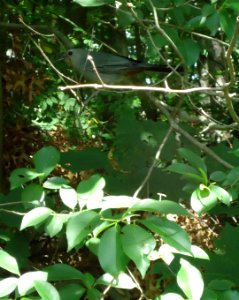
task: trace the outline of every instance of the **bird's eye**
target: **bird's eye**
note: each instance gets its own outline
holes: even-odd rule
[[[70,50],[68,52],[68,56],[72,56],[73,52],[74,51]]]

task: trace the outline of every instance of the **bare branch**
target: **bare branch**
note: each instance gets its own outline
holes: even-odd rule
[[[119,85],[99,84],[94,83],[90,84],[81,84],[64,86],[60,86],[59,88],[60,90],[75,89],[91,88],[96,89],[103,89],[118,90],[122,90],[143,91],[151,91],[167,93],[184,94],[196,93],[200,93],[205,92],[205,93],[216,92],[221,92],[223,91],[223,87],[197,87],[185,89],[172,89],[168,87],[165,88],[161,87],[144,86],[130,85]]]

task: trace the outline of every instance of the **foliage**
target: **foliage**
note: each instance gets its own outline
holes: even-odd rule
[[[1,8],[0,36],[2,43],[0,51],[1,63],[0,108],[0,137],[0,243],[0,299],[146,299],[165,300],[169,299],[216,300],[239,299],[237,255],[239,178],[238,155],[238,52],[237,47],[239,22],[238,18],[239,4],[235,1],[224,0],[202,1],[168,0],[163,1],[149,0],[145,1],[81,0],[55,2],[48,0],[37,3],[30,1],[3,1]],[[61,56],[60,52],[72,47],[83,47],[97,51],[105,51],[160,65],[163,71],[134,75],[127,79],[123,86],[98,85],[92,90],[66,63],[57,61]],[[195,238],[202,225],[206,228],[208,245]],[[82,85],[76,89],[71,86],[80,80]],[[210,235],[218,237],[212,241]]]

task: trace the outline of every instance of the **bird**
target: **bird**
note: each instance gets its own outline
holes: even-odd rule
[[[87,82],[96,83],[113,84],[117,84],[121,83],[126,80],[129,80],[137,74],[145,71],[164,72],[169,72],[173,70],[168,67],[154,64],[145,63],[126,57],[109,53],[103,52],[97,52],[91,51],[87,49],[81,48],[74,48],[66,51],[66,52],[59,60],[63,59],[71,64],[73,68],[80,76],[84,77]]]

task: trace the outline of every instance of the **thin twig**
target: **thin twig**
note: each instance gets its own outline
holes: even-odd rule
[[[170,37],[160,26],[158,19],[157,11],[151,0],[150,1],[150,2],[153,12],[155,24],[158,31],[170,44],[174,50],[180,58],[181,60],[184,64],[185,66],[185,60],[184,58],[178,49],[176,45],[172,39]]]
[[[226,62],[228,66],[229,74],[229,82],[225,84],[224,89],[224,94],[226,101],[227,108],[232,118],[238,125],[239,128],[239,117],[234,108],[232,100],[232,96],[231,98],[229,89],[235,82],[235,72],[233,63],[231,57],[231,55],[236,44],[239,33],[239,15],[236,20],[236,23],[234,33],[230,43],[230,45],[226,53]]]
[[[148,181],[151,176],[154,169],[157,164],[160,157],[161,153],[167,142],[173,130],[173,128],[171,125],[167,133],[161,143],[158,149],[154,158],[154,160],[149,169],[145,177],[142,182],[138,188],[135,192],[133,196],[134,198],[138,197],[139,192],[140,192]]]
[[[171,126],[172,126],[174,130],[178,132],[188,140],[194,145],[196,146],[205,153],[210,156],[215,160],[221,164],[225,167],[229,169],[232,169],[234,166],[224,160],[214,152],[208,147],[198,141],[186,131],[180,127],[172,117],[168,111],[163,104],[159,101],[151,97],[151,101],[158,107],[160,108],[160,109],[167,118]]]

